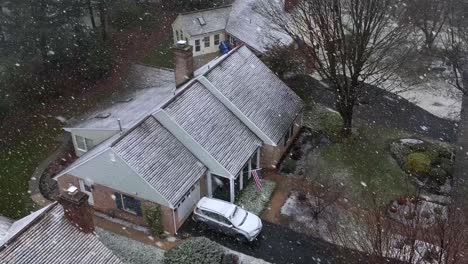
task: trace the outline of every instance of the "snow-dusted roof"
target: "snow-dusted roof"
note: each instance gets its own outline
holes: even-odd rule
[[[195,36],[202,35],[225,30],[227,21],[231,10],[231,5],[221,7],[203,10],[194,12],[184,13],[179,15],[174,23],[180,23],[183,27],[184,32],[191,36]]]
[[[291,44],[293,41],[289,36],[274,29],[269,21],[255,10],[255,4],[256,0],[236,0],[233,4],[232,8],[226,28],[226,31],[250,47],[261,53],[265,52],[267,47],[271,46],[277,43],[281,43],[287,45]],[[283,1],[281,0],[271,0],[274,1]]]
[[[0,249],[0,262],[12,264],[47,263],[53,264],[72,263],[83,264],[88,263],[99,264],[122,263],[117,256],[103,244],[99,241],[98,237],[92,233],[86,234],[67,220],[64,215],[62,206],[54,203],[16,222],[10,229],[14,229],[4,245]]]
[[[117,95],[113,98],[107,104],[103,104],[99,109],[85,115],[69,126],[69,128],[103,129],[118,130],[119,128],[118,119],[120,119],[123,129],[127,129],[156,109],[159,104],[172,96],[175,90],[175,81],[174,72],[171,70],[156,68],[140,65],[134,65],[131,72],[129,87],[127,93]]]
[[[10,228],[13,223],[14,222],[10,219],[2,216],[0,216],[0,246],[2,243],[3,239],[7,236],[7,232],[9,228]]]

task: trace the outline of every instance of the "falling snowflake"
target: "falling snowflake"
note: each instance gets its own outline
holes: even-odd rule
[[[360,184],[365,187],[367,187],[367,184],[366,183],[361,181]]]

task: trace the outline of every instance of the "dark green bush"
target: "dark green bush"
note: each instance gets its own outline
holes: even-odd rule
[[[288,159],[283,162],[282,171],[282,172],[287,173],[294,173],[296,169],[297,161],[292,159]]]
[[[432,168],[429,173],[429,176],[431,180],[435,182],[439,185],[444,185],[448,178],[448,174],[444,169],[440,168]]]
[[[152,203],[147,202],[143,204],[143,212],[144,216],[152,234],[153,235],[157,236],[163,233],[164,232],[162,224],[162,216],[161,209],[160,205]]]
[[[166,264],[191,264],[195,263],[200,264],[216,264],[221,263],[224,252],[222,248],[216,243],[206,238],[202,237],[197,237],[192,239],[186,240],[176,247],[166,252],[164,262]]]

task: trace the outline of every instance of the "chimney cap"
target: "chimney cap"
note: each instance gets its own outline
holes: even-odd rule
[[[66,190],[69,194],[73,194],[77,192],[78,190],[78,188],[76,186],[72,185]]]
[[[187,41],[183,40],[179,40],[178,42],[177,40],[176,47],[176,48],[181,49],[185,49],[188,45],[187,46]]]

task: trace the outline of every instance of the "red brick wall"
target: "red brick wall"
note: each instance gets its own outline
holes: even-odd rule
[[[94,184],[92,194],[93,194],[94,202],[93,209],[110,216],[125,220],[132,223],[143,226],[147,226],[146,221],[143,216],[138,216],[129,212],[124,211],[118,208],[114,199],[115,190],[98,184]],[[172,234],[174,233],[174,225],[173,220],[172,209],[161,205],[162,217],[162,221],[164,230]],[[60,191],[63,192],[72,184],[75,186],[79,187],[79,178],[75,177],[71,175],[64,175],[58,179],[58,183]],[[144,200],[140,199],[142,205],[144,202]],[[125,194],[133,197],[135,197],[130,194]]]
[[[264,145],[261,149],[261,167],[267,169],[275,169],[281,160],[286,150],[290,147],[294,140],[298,135],[303,124],[303,118],[301,113],[294,121],[295,125],[294,130],[294,134],[289,140],[286,146],[284,144],[284,137],[278,144],[278,146],[274,147],[270,145]]]

